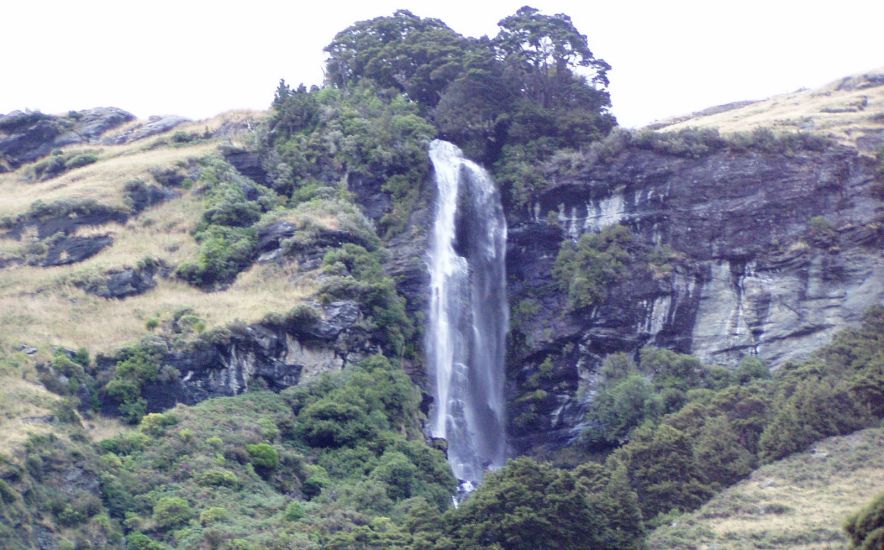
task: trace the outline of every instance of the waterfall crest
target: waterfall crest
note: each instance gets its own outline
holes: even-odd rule
[[[434,167],[437,195],[428,259],[430,278],[430,302],[426,340],[429,374],[434,387],[434,406],[431,412],[431,433],[448,441],[448,459],[454,473],[466,487],[482,481],[484,469],[502,466],[506,450],[503,393],[505,341],[508,323],[505,277],[506,224],[498,192],[488,173],[476,164],[464,158],[460,149],[448,142],[436,140],[430,144],[429,154]]]

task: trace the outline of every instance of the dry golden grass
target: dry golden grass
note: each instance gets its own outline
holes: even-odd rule
[[[16,215],[26,211],[36,199],[49,202],[82,198],[90,198],[104,204],[124,207],[122,189],[127,181],[138,178],[149,180],[149,170],[158,167],[167,167],[201,157],[214,152],[220,143],[243,144],[253,137],[250,131],[266,113],[250,111],[231,111],[206,120],[187,123],[161,134],[127,144],[110,146],[73,146],[63,150],[72,151],[90,150],[100,157],[96,163],[68,172],[58,177],[42,182],[27,182],[25,176],[32,165],[26,165],[13,172],[0,174],[0,217]],[[235,125],[243,130],[233,131],[223,137],[186,144],[169,145],[169,138],[177,132],[189,132],[200,134],[206,130],[213,131],[224,125]],[[114,133],[118,133],[138,123],[136,120]]]
[[[81,420],[82,424],[86,432],[93,441],[97,442],[114,437],[124,432],[133,430],[133,428],[122,423],[118,418],[96,415],[91,418]]]
[[[100,159],[96,163],[71,171],[53,179],[42,182],[28,183],[21,180],[22,168],[15,172],[0,175],[0,216],[13,216],[25,212],[38,199],[47,203],[62,200],[91,199],[103,204],[125,207],[123,191],[124,184],[131,179],[150,179],[149,171],[153,168],[173,166],[178,163],[204,156],[215,150],[217,144],[209,142],[178,148],[161,148],[151,151],[130,152],[110,147],[99,150]]]
[[[148,256],[173,267],[197,256],[199,248],[191,233],[203,213],[202,199],[189,191],[182,191],[181,196],[150,209],[127,222],[79,229],[78,235],[111,234],[115,240],[112,245],[86,261],[73,265],[44,268],[21,265],[0,269],[0,344],[8,348],[24,342],[44,350],[52,346],[85,347],[90,353],[109,352],[136,341],[146,333],[146,320],[161,318],[183,308],[190,308],[204,320],[207,328],[227,324],[236,320],[253,323],[271,312],[286,311],[316,290],[312,282],[292,266],[260,264],[241,274],[229,288],[222,292],[208,293],[173,279],[160,280],[157,287],[148,293],[121,301],[104,299],[86,293],[75,285],[75,281],[97,277],[110,268],[132,267]],[[106,204],[122,204],[121,185],[132,176],[147,174],[150,168],[168,166],[213,152],[220,140],[190,146],[144,150],[141,142],[103,149],[102,160],[93,165],[41,184],[25,184],[8,177],[0,181],[0,203],[7,212],[28,207],[37,197],[45,201],[78,196],[90,196]],[[211,130],[225,123],[254,120],[256,113],[228,113],[209,120],[180,127],[175,131],[200,131],[207,127]],[[27,245],[33,235],[25,235],[20,241],[0,238],[0,254],[14,255]],[[334,220],[319,213],[313,223],[334,227]],[[11,206],[5,202],[4,193],[12,197]]]
[[[13,457],[30,435],[43,434],[53,431],[53,427],[44,420],[50,413],[52,403],[60,398],[49,392],[38,382],[27,381],[12,373],[0,375],[0,454],[9,457]]]
[[[206,293],[173,279],[161,280],[153,291],[122,301],[91,296],[73,284],[74,280],[98,276],[108,269],[134,265],[148,256],[172,266],[196,257],[199,248],[191,234],[203,211],[202,199],[187,190],[181,196],[151,209],[121,225],[113,224],[78,229],[78,235],[112,234],[114,243],[92,258],[76,265],[45,268],[15,265],[0,270],[0,348],[6,356],[22,342],[39,348],[36,356],[0,363],[0,453],[12,457],[31,434],[54,432],[64,436],[45,420],[58,396],[47,391],[37,379],[34,363],[49,360],[52,346],[84,347],[92,354],[113,351],[142,337],[147,331],[145,324],[148,318],[166,316],[187,306],[204,319],[207,329],[235,321],[256,322],[270,312],[286,311],[315,290],[311,281],[298,278],[293,266],[257,265],[241,275],[226,292]],[[33,202],[90,198],[107,205],[124,206],[122,190],[126,181],[136,178],[150,180],[150,169],[171,167],[215,152],[220,143],[243,143],[250,139],[250,129],[262,113],[234,112],[180,126],[163,134],[125,145],[87,147],[99,156],[98,162],[44,182],[26,182],[29,164],[12,173],[0,174],[0,216],[13,216],[28,210]],[[179,131],[199,133],[232,124],[237,128],[220,138],[175,146],[165,143],[172,134]],[[116,420],[100,417],[84,420],[84,427],[94,440],[107,438],[127,429]],[[0,257],[18,255],[36,235],[27,232],[20,240],[0,238]]]
[[[830,135],[844,143],[855,145],[857,139],[864,135],[884,131],[884,85],[862,87],[864,83],[868,84],[871,76],[881,77],[884,73],[884,68],[834,82],[817,90],[806,90],[776,96],[738,108],[710,115],[692,115],[688,117],[679,117],[667,126],[665,121],[658,128],[662,131],[672,131],[692,127],[716,127],[722,132],[743,132],[762,127],[789,132],[810,132]]]
[[[750,478],[726,490],[696,512],[680,517],[671,525],[660,528],[649,536],[649,549],[675,549],[679,548],[716,549],[774,548],[795,549],[839,549],[847,547],[847,540],[842,530],[844,520],[868,502],[884,488],[884,428],[872,428],[846,436],[830,438],[817,443],[809,450],[756,470]]]
[[[293,280],[295,276],[290,267],[281,267],[273,264],[255,266],[241,275],[227,291],[207,293],[175,279],[160,280],[156,288],[146,293],[123,300],[106,299],[88,294],[67,281],[44,281],[48,285],[34,290],[11,285],[0,289],[0,343],[9,347],[23,342],[43,349],[51,346],[84,347],[91,353],[111,352],[136,341],[146,333],[145,325],[148,319],[165,317],[182,308],[189,308],[204,321],[207,328],[226,325],[234,321],[257,322],[269,313],[286,311],[313,293],[315,289],[312,281],[303,279]]]

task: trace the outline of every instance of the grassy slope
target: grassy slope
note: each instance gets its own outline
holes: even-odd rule
[[[798,131],[828,134],[845,143],[855,144],[857,139],[865,135],[878,133],[884,130],[884,82],[884,68],[839,80],[816,90],[804,90],[776,96],[739,107],[705,115],[701,112],[654,124],[650,127],[664,131],[678,130],[690,127],[714,127],[723,132],[739,132],[764,127],[779,131]],[[706,111],[718,110],[714,108]]]
[[[191,234],[204,209],[201,197],[191,190],[182,190],[181,196],[147,210],[123,224],[116,223],[80,229],[78,235],[111,234],[115,243],[95,256],[77,264],[46,268],[23,265],[0,268],[0,454],[12,456],[29,434],[54,431],[45,421],[58,397],[46,391],[37,379],[35,364],[50,358],[53,346],[84,347],[93,355],[115,350],[144,336],[147,319],[166,316],[181,308],[190,307],[211,328],[239,320],[253,323],[271,312],[285,311],[313,292],[314,283],[303,275],[296,277],[297,265],[260,264],[242,273],[231,286],[222,292],[208,293],[174,279],[158,278],[155,290],[124,300],[110,300],[90,295],[74,285],[72,281],[98,275],[109,269],[132,266],[148,256],[174,266],[197,255],[198,245]],[[43,182],[29,182],[26,175],[33,165],[26,165],[14,172],[0,174],[0,217],[21,215],[37,200],[48,202],[90,198],[106,205],[125,208],[123,185],[132,178],[152,182],[151,170],[173,168],[217,152],[219,146],[248,140],[247,132],[225,132],[226,136],[176,145],[170,138],[177,132],[201,133],[224,125],[244,127],[261,114],[236,112],[178,127],[169,132],[120,146],[71,147],[65,151],[88,150],[97,153],[99,161]],[[0,237],[0,255],[15,256],[32,236],[26,234],[21,241]],[[23,343],[39,349],[32,357],[14,351]],[[95,426],[102,435],[116,431],[113,427]]]
[[[846,548],[849,543],[841,527],[845,519],[872,499],[884,486],[884,428],[866,429],[847,436],[829,438],[812,445],[810,449],[758,469],[749,478],[718,495],[696,512],[679,517],[649,535],[649,549],[741,549],[748,548],[815,549]]]

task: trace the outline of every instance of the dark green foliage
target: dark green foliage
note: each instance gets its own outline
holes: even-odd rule
[[[524,458],[511,461],[503,470],[489,476],[479,490],[451,514],[449,522],[453,524],[452,536],[458,548],[487,548],[496,545],[505,549],[532,548],[590,548],[597,535],[585,497],[577,488],[571,476],[548,465]]]
[[[200,286],[209,286],[221,282],[228,282],[253,261],[256,243],[255,229],[219,226],[210,226],[198,235],[201,246],[199,256],[195,263],[182,263],[177,270],[178,276],[191,283]]]
[[[130,550],[166,550],[170,547],[152,539],[146,535],[140,532],[134,532],[126,537],[127,548]]]
[[[467,154],[490,164],[503,155],[494,172],[505,189],[539,188],[539,183],[524,181],[534,165],[559,147],[586,144],[603,137],[616,123],[609,112],[610,99],[606,90],[608,64],[592,55],[585,36],[578,32],[566,14],[547,16],[530,7],[523,7],[515,14],[501,20],[496,38],[466,39],[435,19],[422,19],[402,9],[391,16],[359,22],[338,34],[328,48],[327,76],[332,84],[348,90],[367,83],[405,95],[432,116],[442,134],[463,147]]]
[[[378,252],[370,252],[362,246],[348,243],[339,248],[330,250],[323,259],[324,271],[334,277],[328,277],[320,291],[320,297],[325,300],[357,299],[368,314],[369,327],[386,346],[391,354],[401,356],[407,352],[413,353],[413,347],[406,348],[406,343],[414,332],[414,326],[411,319],[406,315],[404,300],[397,293],[394,281],[384,273]]]
[[[324,49],[330,54],[326,64],[326,76],[332,84],[341,87],[351,86],[368,79],[381,89],[390,88],[406,94],[414,101],[431,107],[437,103],[443,90],[461,71],[460,59],[463,55],[466,40],[437,19],[423,19],[406,10],[397,10],[392,17],[381,17],[357,23],[336,35],[334,41]]]
[[[589,445],[617,445],[626,441],[631,431],[647,420],[652,420],[658,417],[663,407],[660,397],[654,390],[653,384],[640,374],[635,373],[617,381],[610,388],[606,388],[599,392],[593,400],[587,416],[589,426],[584,434],[584,438]]]
[[[286,326],[296,333],[303,333],[303,331],[314,326],[321,318],[319,312],[313,307],[307,304],[299,304],[294,307],[286,314],[285,319]]]
[[[427,144],[435,132],[431,125],[419,115],[417,106],[401,96],[383,97],[377,93],[375,88],[366,83],[343,91],[330,88],[307,91],[304,87],[280,95],[262,140],[261,153],[274,187],[279,192],[291,196],[291,205],[337,192],[335,188],[342,181],[363,181],[377,183],[391,199],[392,207],[379,221],[381,234],[389,234],[402,228],[419,195],[429,172],[429,160],[426,150]],[[314,111],[325,113],[319,118],[310,115]]]
[[[141,390],[144,384],[155,381],[159,375],[158,352],[146,346],[133,346],[122,351],[112,377],[103,388],[104,393],[111,399],[118,404],[121,416],[128,422],[132,424],[138,423],[147,411],[147,403],[141,395]]]
[[[382,356],[374,356],[337,374],[323,376],[313,384],[293,387],[281,393],[254,392],[231,398],[209,399],[194,407],[178,407],[174,411],[145,416],[138,431],[126,432],[102,443],[101,493],[111,515],[124,521],[131,542],[180,548],[219,546],[219,541],[242,540],[239,547],[274,548],[316,548],[347,547],[353,540],[400,541],[412,536],[401,531],[398,505],[415,497],[432,504],[437,515],[448,506],[456,483],[442,454],[424,444],[419,422],[419,393],[402,370]],[[131,352],[122,370],[124,377],[152,371],[139,353]],[[336,416],[336,423],[325,423],[338,409],[357,412],[353,418]],[[326,428],[334,434],[330,440],[321,435]],[[35,460],[34,471],[47,469]],[[329,440],[341,446],[327,446]]]
[[[703,482],[703,465],[699,464],[694,455],[691,442],[683,432],[666,425],[662,425],[656,428],[639,428],[633,435],[629,444],[618,450],[615,454],[616,460],[622,461],[628,473],[631,484],[638,496],[643,517],[651,519],[659,514],[668,512],[673,509],[689,510],[700,504],[712,494]]]
[[[649,346],[641,350],[639,366],[627,354],[613,354],[607,359],[601,370],[602,379],[598,392],[591,404],[587,416],[589,426],[583,434],[584,441],[592,447],[616,446],[627,441],[632,430],[646,422],[655,423],[661,415],[677,411],[687,402],[690,390],[703,387],[712,387],[709,372],[695,357]],[[747,368],[758,369],[757,360],[752,360]],[[767,372],[762,362],[759,367]],[[727,380],[729,384],[732,377],[728,375]]]
[[[168,530],[176,527],[180,527],[194,517],[194,513],[191,507],[187,501],[179,497],[170,496],[161,498],[153,507],[153,519],[159,530]]]
[[[107,516],[100,492],[98,479],[102,465],[96,453],[78,426],[66,426],[59,431],[69,436],[71,440],[53,435],[30,436],[23,447],[23,467],[0,456],[0,542],[3,548],[17,549],[36,548],[38,544],[35,534],[40,531],[64,532],[66,539],[80,541],[81,547],[88,548],[114,547],[121,538],[120,526]],[[7,530],[7,525],[15,528]]]
[[[85,166],[94,163],[98,160],[98,156],[94,152],[65,153],[59,152],[35,163],[31,169],[34,179],[41,181],[51,179],[71,170]]]
[[[481,487],[457,509],[448,512],[444,523],[455,548],[496,548],[513,549],[530,548],[619,549],[638,548],[643,528],[635,494],[628,485],[623,469],[608,472],[596,465],[588,464],[571,473],[528,458],[519,458],[508,463],[503,469],[488,476]]]
[[[859,328],[846,330],[837,335],[832,343],[815,354],[814,358],[800,365],[788,364],[778,372],[776,380],[778,387],[777,406],[770,424],[765,429],[760,441],[760,456],[768,462],[802,449],[814,441],[825,437],[847,433],[870,425],[884,414],[884,320],[884,307],[874,306],[864,316],[863,323]]]
[[[884,492],[866,506],[848,518],[845,523],[844,528],[847,532],[854,548],[858,548],[862,550],[876,550],[884,547]]]
[[[194,236],[200,244],[199,256],[195,261],[182,263],[177,269],[177,275],[192,284],[207,287],[231,282],[237,274],[250,265],[254,259],[257,242],[257,234],[254,225],[263,214],[277,205],[277,197],[272,191],[251,181],[239,174],[228,163],[215,159],[207,159],[200,177],[205,192],[207,209],[203,214],[201,222],[194,232]]]
[[[607,296],[608,287],[626,274],[631,257],[630,248],[633,244],[633,236],[627,227],[620,225],[614,225],[605,229],[600,233],[587,233],[581,236],[577,243],[567,240],[563,242],[555,262],[553,273],[562,289],[567,293],[569,305],[574,309],[585,308],[603,301]]]
[[[761,458],[767,461],[775,460],[801,450],[811,443],[829,436],[852,432],[868,425],[871,419],[867,413],[858,406],[847,388],[843,385],[832,387],[832,380],[821,380],[807,379],[799,382],[785,395],[778,400],[778,407],[770,423],[762,434],[759,442]]]
[[[756,463],[755,456],[741,444],[739,437],[726,416],[717,416],[709,419],[705,422],[699,436],[693,443],[693,450],[696,461],[701,466],[704,481],[711,484],[710,489],[719,490],[732,484],[749,475]]]
[[[88,407],[94,406],[96,397],[96,387],[93,370],[90,364],[88,354],[83,348],[72,354],[64,349],[57,349],[51,361],[39,371],[41,381],[47,389],[61,395],[70,396],[80,396],[88,401],[78,404]]]

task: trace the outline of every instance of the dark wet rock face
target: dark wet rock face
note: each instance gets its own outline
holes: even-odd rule
[[[74,284],[86,292],[100,297],[112,299],[122,299],[142,294],[151,290],[157,285],[156,276],[168,276],[171,271],[169,267],[153,262],[147,262],[134,268],[128,267],[110,270],[95,278],[75,282]]]
[[[48,115],[37,112],[25,112],[17,111],[4,115],[0,115],[0,172],[16,169],[23,164],[37,160],[49,154],[54,150],[63,146],[94,143],[106,132],[134,119],[133,115],[120,109],[108,107],[78,111],[73,111],[65,116]]]
[[[88,236],[77,236],[59,235],[55,238],[50,239],[46,249],[45,256],[30,259],[29,263],[43,267],[66,265],[81,262],[97,254],[102,250],[112,244],[113,240],[110,235]]]
[[[774,367],[792,359],[800,359],[828,341],[839,328],[858,319],[867,306],[884,302],[884,268],[881,199],[873,191],[876,179],[873,161],[846,147],[831,146],[822,151],[779,153],[718,151],[699,158],[686,158],[647,150],[627,149],[610,161],[579,170],[549,172],[550,186],[523,207],[509,210],[508,289],[513,316],[508,362],[511,429],[514,451],[521,453],[565,445],[579,432],[587,401],[593,397],[596,373],[607,355],[618,351],[634,352],[647,343],[697,355],[705,362],[730,366],[749,354],[760,357]],[[609,289],[605,301],[573,312],[551,272],[561,243],[614,224],[624,224],[644,247],[667,246],[672,253],[669,272],[655,275],[635,269]],[[540,380],[544,397],[526,401],[542,362],[551,361]]]
[[[260,156],[256,153],[244,149],[228,148],[223,151],[224,159],[235,167],[238,172],[258,183],[265,185],[269,184],[268,174],[261,164]]]
[[[364,213],[368,218],[376,222],[382,218],[391,208],[392,202],[389,194],[382,189],[383,181],[379,179],[356,173],[352,173],[348,175],[348,189],[354,194]]]

